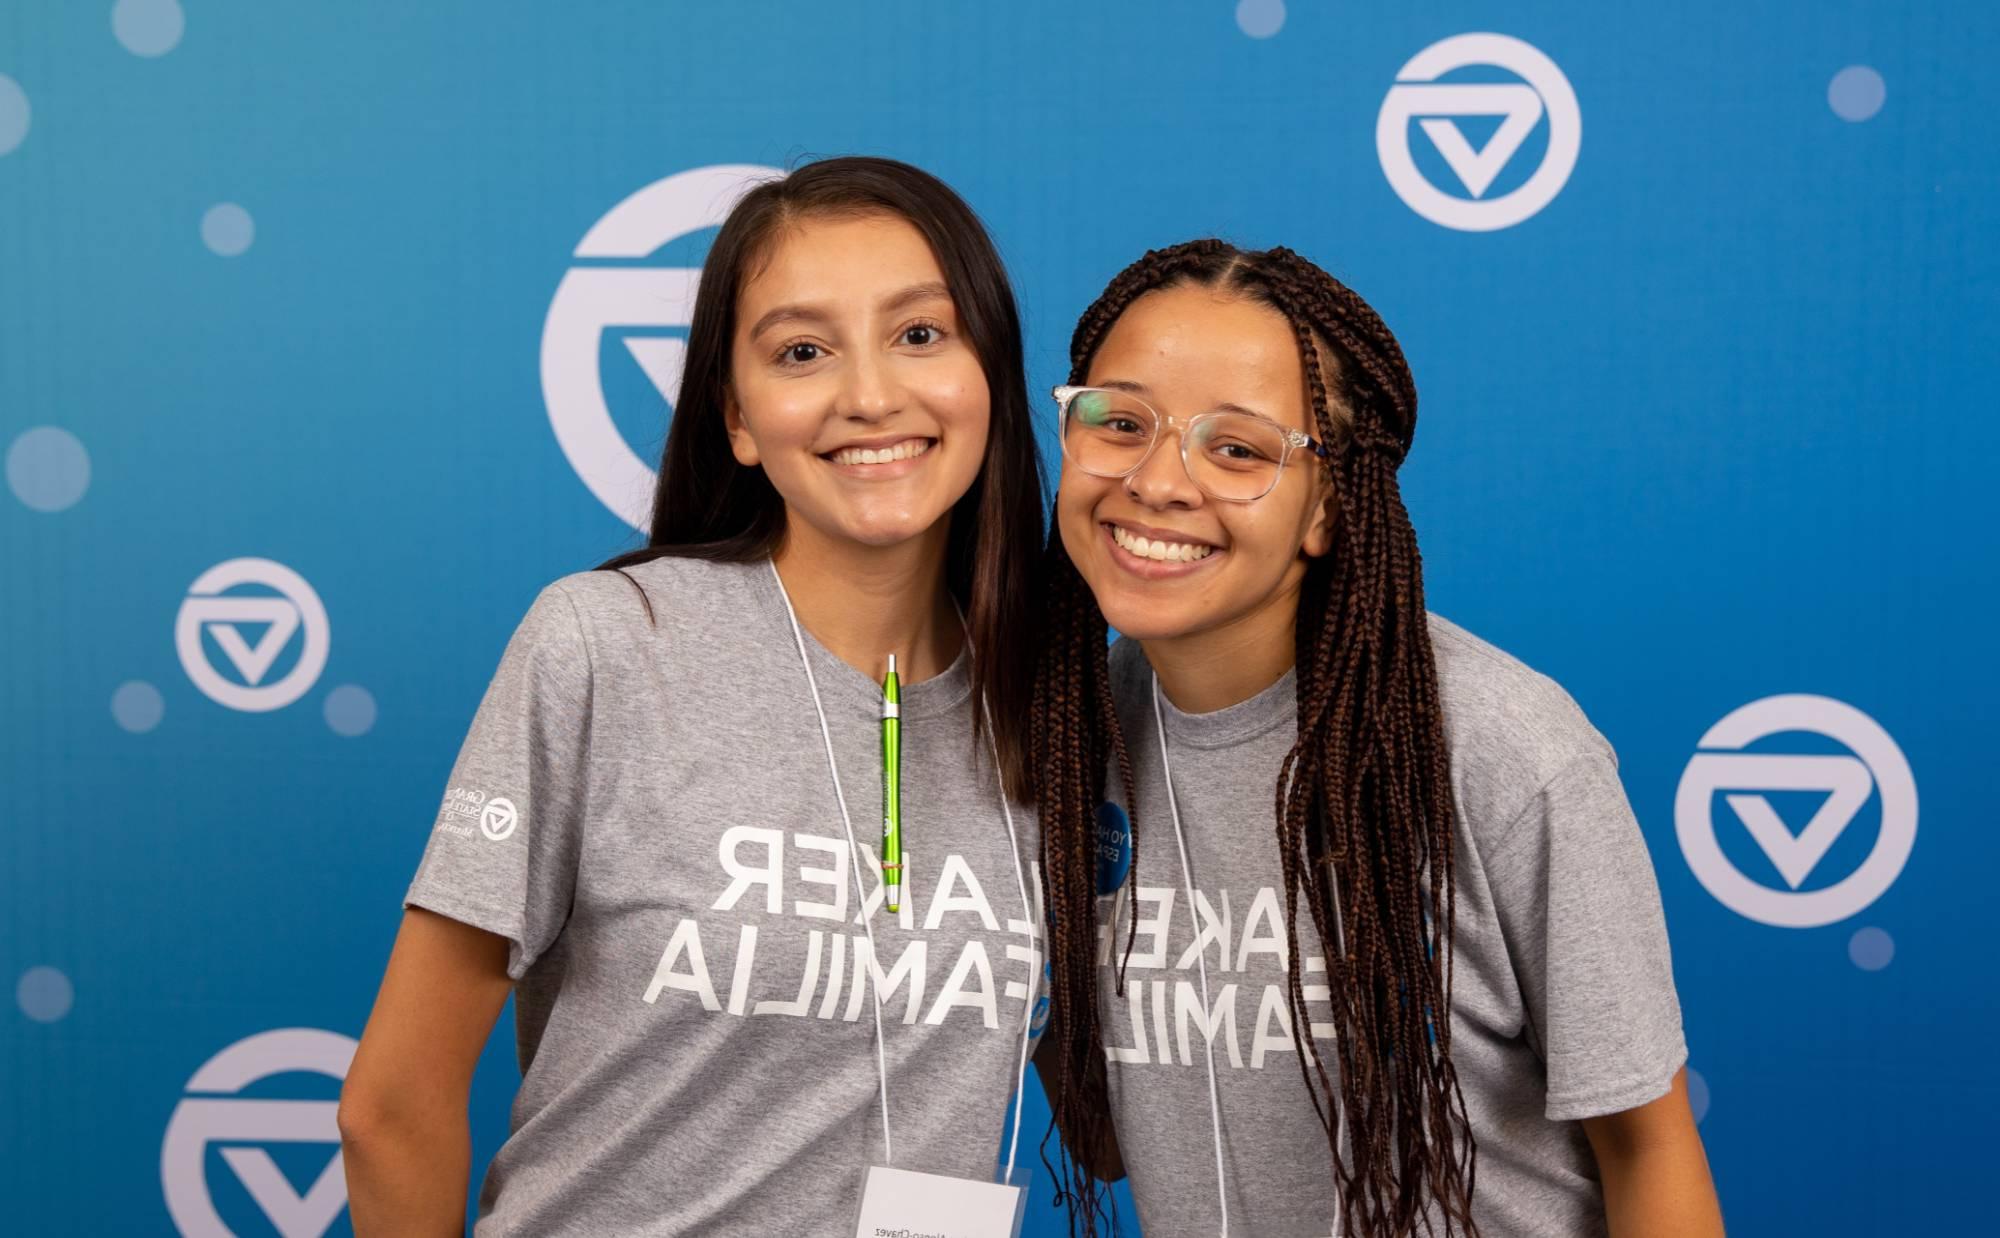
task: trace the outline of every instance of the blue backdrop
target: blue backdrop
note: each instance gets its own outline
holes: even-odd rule
[[[5,741],[0,756],[0,1230],[21,1233],[345,1234],[330,1101],[367,1009],[456,747],[507,636],[540,584],[631,544],[632,462],[656,457],[677,367],[675,308],[708,239],[698,170],[869,151],[934,169],[984,213],[1017,277],[1035,386],[1060,380],[1069,325],[1107,277],[1145,248],[1208,232],[1303,250],[1369,296],[1403,339],[1424,396],[1417,449],[1404,471],[1435,607],[1564,682],[1613,741],[1660,877],[1693,1056],[1693,1095],[1734,1235],[1964,1232],[1975,1218],[1996,1092],[1984,885],[2000,860],[1982,760],[2000,677],[1977,615],[1994,602],[1992,363],[2000,303],[1999,10],[1987,3],[1362,4],[1270,0],[952,5],[13,2],[0,12],[0,514]],[[501,1140],[515,1073],[506,1025],[481,1064],[473,1112],[478,1166]],[[1057,1232],[1039,1169],[1030,1230]]]

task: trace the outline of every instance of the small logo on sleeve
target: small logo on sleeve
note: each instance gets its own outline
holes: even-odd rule
[[[520,822],[520,813],[512,799],[500,796],[488,797],[485,792],[470,788],[453,787],[448,790],[441,806],[437,829],[463,837],[472,837],[475,822],[479,833],[489,840],[502,842],[515,832]]]
[[[496,797],[487,801],[480,814],[480,828],[485,837],[494,841],[501,841],[512,835],[516,828],[519,818],[516,807],[511,800],[503,797]]]

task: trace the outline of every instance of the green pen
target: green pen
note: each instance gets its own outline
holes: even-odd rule
[[[880,856],[887,909],[891,914],[899,912],[903,862],[900,829],[900,694],[895,655],[891,653],[883,686],[882,715],[883,805],[882,843]]]

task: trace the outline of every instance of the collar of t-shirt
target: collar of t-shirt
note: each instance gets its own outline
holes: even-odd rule
[[[1279,679],[1255,695],[1223,709],[1202,713],[1188,713],[1177,708],[1163,690],[1160,697],[1161,713],[1171,745],[1200,749],[1220,749],[1249,741],[1282,724],[1296,722],[1295,687],[1297,670],[1289,667]]]
[[[820,643],[802,623],[800,628],[812,665],[816,684],[827,710],[851,714],[857,710],[878,717],[882,699],[882,683],[850,665]],[[899,716],[906,721],[918,721],[951,713],[971,697],[970,641],[961,640],[958,655],[944,672],[913,684],[906,681],[900,687]],[[758,570],[748,574],[762,605],[786,634],[789,645],[789,623],[778,584],[767,567],[760,564]],[[887,654],[884,650],[882,670],[886,672]],[[794,655],[794,674],[798,674]]]

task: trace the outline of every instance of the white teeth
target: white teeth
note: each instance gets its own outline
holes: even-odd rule
[[[1172,562],[1192,562],[1204,559],[1214,552],[1215,547],[1203,544],[1172,542],[1148,538],[1130,533],[1121,527],[1112,525],[1112,532],[1115,542],[1133,555],[1155,561]]]
[[[890,447],[877,449],[861,447],[844,448],[832,454],[832,458],[837,463],[846,465],[888,463],[921,455],[927,452],[932,445],[932,440],[922,438],[905,440]]]

